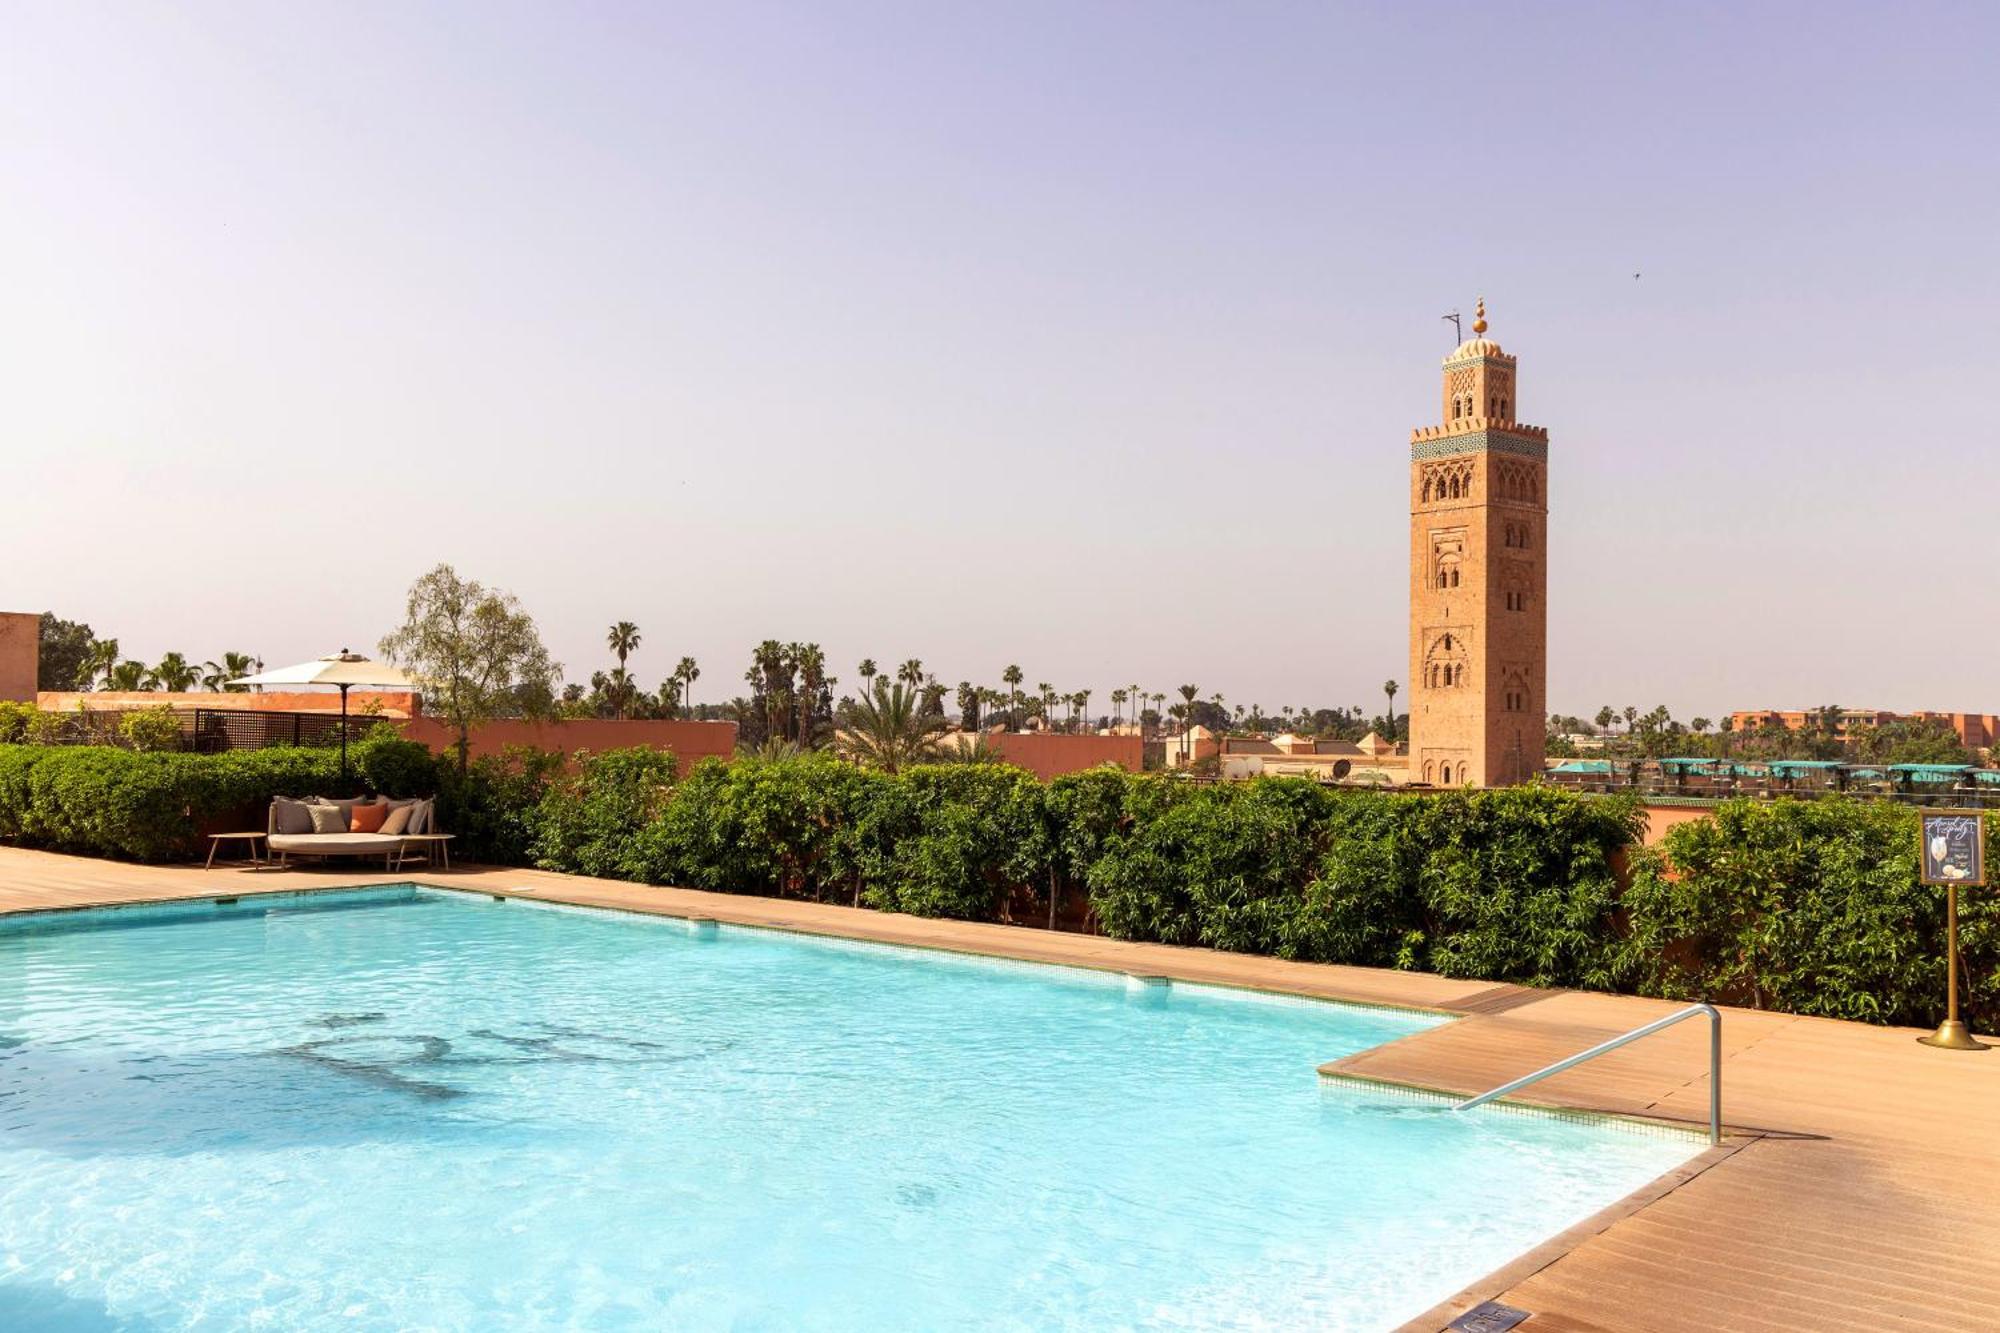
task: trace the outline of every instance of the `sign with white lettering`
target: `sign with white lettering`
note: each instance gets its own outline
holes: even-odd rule
[[[1982,822],[1980,813],[1961,811],[1926,811],[1921,813],[1922,883],[1930,885],[1978,886],[1986,883],[1983,853]]]

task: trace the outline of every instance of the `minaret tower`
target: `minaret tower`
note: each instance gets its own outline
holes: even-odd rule
[[[1497,786],[1527,781],[1542,771],[1545,747],[1547,430],[1516,422],[1516,359],[1484,336],[1487,326],[1482,297],[1469,338],[1442,362],[1442,425],[1417,428],[1411,436],[1410,733],[1410,779],[1442,786]]]

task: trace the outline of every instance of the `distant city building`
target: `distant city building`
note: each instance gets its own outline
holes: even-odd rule
[[[1853,741],[1862,730],[1894,723],[1943,723],[1955,732],[1962,746],[1975,751],[2000,744],[2000,716],[1932,711],[1905,713],[1868,709],[1839,709],[1831,715],[1833,737],[1845,743]],[[1732,729],[1739,734],[1771,729],[1801,731],[1825,726],[1825,717],[1820,709],[1802,710],[1742,710],[1730,714]]]
[[[1503,785],[1528,781],[1544,769],[1546,673],[1546,517],[1548,431],[1517,422],[1516,359],[1487,338],[1482,298],[1472,332],[1443,362],[1442,424],[1412,431],[1410,476],[1409,779],[1439,785]]]

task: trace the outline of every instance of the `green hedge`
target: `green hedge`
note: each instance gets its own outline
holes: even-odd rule
[[[1660,846],[1637,853],[1624,904],[1629,917],[1628,972],[1640,992],[1674,998],[1706,998],[1783,1011],[1873,1022],[1931,1026],[1943,1015],[1945,889],[1920,885],[1916,811],[1887,803],[1848,799],[1755,801],[1725,802],[1711,817],[1671,828]],[[1990,1031],[2000,1020],[2000,900],[1990,888],[1961,890],[1961,944],[1975,1025]]]
[[[1203,785],[1105,768],[1044,783],[1004,765],[941,765],[884,776],[822,756],[702,762],[682,775],[671,756],[640,749],[562,758],[524,749],[476,761],[464,775],[385,729],[353,751],[361,786],[395,795],[438,793],[441,820],[466,858],[668,885],[856,904],[935,917],[1038,921],[1086,907],[1099,930],[1124,938],[1540,985],[1629,990],[1884,1023],[1933,1024],[1943,992],[1942,891],[1917,884],[1915,812],[1885,803],[1840,800],[1723,803],[1711,819],[1676,826],[1658,849],[1637,847],[1640,813],[1632,802],[1537,787],[1416,795],[1328,789],[1297,778]],[[0,745],[0,837],[57,849],[144,860],[194,855],[200,828],[283,795],[331,791],[338,775],[333,751],[284,749],[220,755],[142,754],[111,748]],[[2000,907],[1992,890],[1965,894],[1963,935],[1976,1024],[2000,1022]]]
[[[163,861],[194,856],[201,849],[201,834],[223,822],[260,829],[271,797],[337,793],[339,785],[338,750],[286,747],[208,755],[171,752],[136,752],[115,747],[0,744],[0,839],[56,850],[142,861]],[[352,788],[401,795],[430,794],[435,766],[425,748],[384,729],[351,747]]]

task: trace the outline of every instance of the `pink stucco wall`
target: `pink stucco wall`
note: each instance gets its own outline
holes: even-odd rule
[[[474,758],[497,753],[508,746],[526,746],[566,754],[582,748],[594,751],[643,746],[674,752],[684,769],[705,756],[731,757],[736,746],[736,723],[656,720],[581,719],[547,723],[518,720],[499,720],[482,724],[471,731],[470,755]],[[449,724],[432,717],[420,717],[402,725],[404,734],[442,754],[454,748],[457,734]]]
[[[94,691],[88,692],[42,691],[35,698],[42,711],[71,712],[79,708],[109,711],[166,706],[182,709],[339,713],[341,705],[338,691],[301,691],[228,692]],[[382,716],[394,719],[410,718],[417,710],[417,697],[412,691],[365,690],[357,688],[349,691],[348,708],[351,716],[365,714],[373,702]]]
[[[37,685],[40,613],[0,612],[0,700],[16,702],[35,702]]]
[[[1044,780],[1110,763],[1138,773],[1143,767],[1143,741],[1137,736],[1074,735],[1055,733],[994,733],[985,738],[997,748],[1006,762],[1028,770]]]
[[[1648,846],[1656,845],[1663,841],[1668,830],[1680,824],[1710,817],[1714,812],[1713,807],[1701,806],[1659,805],[1648,804],[1643,807],[1647,822],[1643,843]]]

